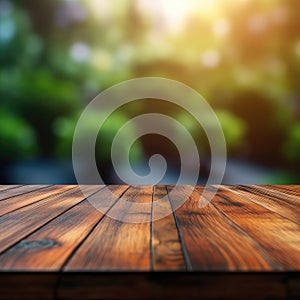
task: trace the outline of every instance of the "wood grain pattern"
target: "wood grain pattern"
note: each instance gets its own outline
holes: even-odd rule
[[[289,195],[300,196],[300,186],[298,185],[264,185],[261,187],[264,187],[270,190],[280,191],[284,193]]]
[[[36,190],[40,190],[48,186],[46,185],[28,185],[24,186],[14,186],[14,188],[10,189],[4,189],[4,190],[0,192],[0,201],[9,198],[24,194],[29,193]]]
[[[52,195],[58,194],[66,190],[70,189],[70,186],[50,186],[41,189],[35,190],[24,196],[24,194],[13,196],[1,201],[0,202],[0,216],[1,216],[7,213],[21,208],[25,206],[41,200],[46,198]]]
[[[265,253],[257,242],[253,239],[244,231],[233,222],[227,218],[214,207],[211,203],[201,209],[199,206],[200,194],[195,191],[190,197],[175,213],[178,223],[180,227],[191,266],[194,271],[217,271],[232,270],[236,271],[249,270],[253,271],[264,270],[272,270],[271,263]],[[173,204],[176,200],[176,193],[174,198],[170,200]],[[177,195],[178,199],[181,196]],[[201,191],[203,188],[199,188]]]
[[[183,254],[181,243],[176,225],[174,216],[172,212],[172,208],[167,196],[165,201],[157,202],[168,194],[165,186],[155,186],[153,197],[152,217],[154,221],[152,223],[152,266],[153,270],[166,271],[176,270],[181,271],[187,270]],[[166,217],[158,219],[160,217],[165,215],[168,213],[172,213]]]
[[[116,186],[85,186],[88,199],[81,192],[78,186],[20,186],[2,186],[0,188],[0,299],[193,299],[300,299],[300,186],[294,185],[209,186],[208,193],[218,190],[212,201],[201,209],[199,203],[204,187],[197,186],[190,197],[173,214],[172,210],[179,204],[190,187],[181,185],[180,190],[171,194],[172,186],[146,186],[142,187]],[[96,209],[100,204],[101,210]]]
[[[85,242],[78,250],[70,260],[65,269],[69,271],[79,270],[100,271],[127,270],[150,271],[150,223],[130,223],[124,222],[105,216],[88,237]],[[131,210],[130,205],[127,212],[123,210],[125,206],[123,202],[138,203],[152,203],[152,198],[153,186],[143,188],[131,187],[111,209],[112,215],[118,215],[120,219],[128,220],[132,214],[138,213]],[[150,215],[151,218],[151,206],[149,211],[143,211],[138,220],[139,221],[147,220]]]
[[[263,206],[269,210],[277,213],[286,218],[299,224],[300,224],[300,213],[299,206],[300,204],[299,197],[293,195],[289,195],[285,193],[278,191],[271,190],[264,187],[252,185],[253,186],[237,186],[230,188],[239,194],[241,198],[245,197],[255,203],[259,205]]]
[[[258,242],[265,250],[275,263],[273,265],[273,269],[289,270],[300,270],[300,226],[286,218],[265,208],[265,207],[249,201],[240,195],[225,187],[221,187],[220,193],[216,197],[212,203],[221,210]]]
[[[34,203],[0,217],[0,227],[2,228],[0,244],[0,253],[12,246],[23,238],[39,228],[71,207],[79,203],[85,198],[82,194],[77,186],[70,186],[70,189],[63,193],[51,196],[43,200]],[[91,194],[97,191],[100,187],[92,186],[90,188]]]
[[[41,271],[59,271],[77,246],[84,240],[91,230],[99,221],[103,217],[103,213],[97,210],[86,200],[84,200],[47,224],[37,231],[22,240],[8,251],[0,255],[0,269],[4,270]],[[101,190],[92,195],[93,197],[108,202],[106,190]],[[126,186],[112,188],[115,194],[121,195],[127,188]],[[21,247],[27,243],[28,247]],[[39,247],[38,242],[43,242]],[[31,244],[35,247],[30,247]]]
[[[23,186],[21,185],[0,185],[0,192],[7,190],[11,190],[18,187]]]

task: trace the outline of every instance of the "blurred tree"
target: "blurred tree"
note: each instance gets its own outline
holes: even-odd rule
[[[232,157],[243,156],[250,161],[291,170],[297,169],[299,158],[298,124],[300,119],[300,13],[298,0],[279,0],[275,1],[261,0],[219,2],[213,10],[205,11],[205,3],[196,2],[184,15],[184,3],[182,11],[174,6],[167,10],[162,2],[126,0],[122,1],[114,0],[101,1],[93,0],[0,0],[0,117],[0,136],[1,140],[0,159],[24,158],[34,155],[44,157],[71,157],[70,146],[76,117],[88,101],[103,89],[123,80],[139,76],[159,76],[173,78],[185,83],[199,91],[216,110],[224,130],[229,152]],[[201,128],[177,108],[161,102],[141,101],[124,108],[124,113],[112,116],[105,127],[103,134],[105,142],[97,151],[103,160],[109,161],[109,147],[112,136],[123,121],[137,114],[153,111],[168,114],[181,120],[189,129],[198,142],[201,138]],[[163,143],[153,146],[159,140],[153,137],[140,139],[148,153],[169,149],[169,155],[176,157],[176,149],[170,145],[163,149]],[[137,152],[141,152],[141,145],[137,144]],[[27,138],[20,138],[19,132]],[[187,8],[192,2],[186,1]]]
[[[7,111],[0,109],[0,150],[1,148],[0,157],[0,163],[7,162],[16,160],[16,158],[20,160],[25,157],[33,157],[36,153],[37,145],[34,133],[32,129],[25,121],[18,117],[11,114]]]
[[[232,99],[231,111],[246,123],[247,129],[246,140],[248,144],[248,152],[247,156],[252,160],[262,164],[277,165],[282,162],[282,158],[281,147],[274,147],[274,145],[282,145],[285,138],[285,128],[276,119],[276,115],[277,107],[275,102],[265,96],[260,92],[256,92],[252,90],[243,90]]]
[[[101,127],[96,144],[95,154],[99,171],[102,177],[109,183],[116,181],[116,175],[112,173],[113,169],[111,159],[111,145],[116,134],[119,130],[129,119],[125,114],[119,111],[116,111],[109,116]],[[55,130],[58,140],[56,147],[56,153],[59,158],[70,158],[72,154],[72,146],[73,136],[78,117],[73,117],[71,118],[60,118],[55,121]],[[107,116],[105,112],[96,112],[83,124],[85,133],[81,138],[83,144],[86,137],[89,136],[90,132],[98,129],[99,118]],[[141,145],[139,141],[137,141],[130,150],[130,161],[135,165],[141,162],[143,158],[143,153]],[[133,139],[136,135],[135,130],[133,125],[132,131],[127,131],[122,133],[121,137],[124,141]],[[120,153],[124,153],[126,150],[124,145],[123,149],[120,149]]]
[[[292,162],[293,167],[296,171],[300,170],[298,163],[300,162],[300,124],[298,123],[293,126],[292,126],[285,144],[284,147],[284,153],[287,158],[290,162]],[[296,163],[298,164],[293,164]]]

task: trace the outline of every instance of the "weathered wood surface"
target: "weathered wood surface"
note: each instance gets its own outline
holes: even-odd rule
[[[103,186],[86,186],[86,194],[94,201],[102,201],[102,211],[98,211],[81,192],[78,186],[58,185],[44,186],[0,186],[0,299],[200,299],[300,299],[300,186],[293,185],[211,186],[210,191],[218,190],[212,201],[200,209],[199,203],[204,187],[198,186],[184,204],[174,212],[159,220],[159,216],[172,209],[180,197],[180,191],[170,195],[171,186],[146,186],[142,187],[114,186],[109,187],[114,196]],[[158,200],[167,195],[164,201]],[[118,221],[110,216],[119,217]],[[140,208],[136,203],[143,204]]]

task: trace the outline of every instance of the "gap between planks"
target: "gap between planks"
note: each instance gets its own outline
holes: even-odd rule
[[[60,193],[52,195],[46,198],[6,214],[0,218],[0,227],[7,229],[1,234],[0,248],[0,252],[3,252],[16,244],[55,218],[85,199],[78,186],[69,186],[70,188]],[[97,191],[98,188],[91,186],[90,191],[90,195]]]
[[[221,187],[213,202],[203,209],[198,208],[199,195],[196,191],[175,213],[163,219],[156,220],[156,215],[170,209],[172,205],[176,204],[177,199],[171,198],[171,206],[169,200],[156,204],[157,199],[169,194],[165,186],[145,187],[143,192],[133,187],[120,191],[120,198],[112,204],[106,196],[108,202],[107,212],[127,218],[124,208],[124,201],[144,203],[150,202],[152,205],[139,216],[141,221],[148,217],[155,221],[150,224],[133,224],[121,222],[95,211],[91,219],[89,212],[95,210],[86,200],[75,195],[75,201],[67,198],[74,197],[72,190],[60,194],[67,207],[60,204],[56,207],[57,199],[50,196],[48,200],[56,211],[56,215],[44,220],[37,226],[26,219],[27,229],[31,223],[37,227],[11,234],[6,252],[0,256],[0,266],[9,269],[37,269],[45,267],[52,270],[63,270],[67,271],[86,270],[110,271],[115,270],[187,270],[199,271],[228,270],[292,270],[298,267],[299,260],[298,237],[294,246],[290,238],[296,238],[290,233],[299,234],[298,225],[288,220],[283,221],[281,216],[266,208],[247,199],[244,195],[229,187]],[[46,211],[45,205],[49,203],[44,199],[7,214],[0,219],[0,225],[9,225],[7,216],[24,221],[24,214],[32,209],[39,213],[39,209]],[[50,237],[55,243],[50,249],[36,249],[32,251],[20,248],[20,243],[32,240],[44,240]],[[280,236],[283,245],[278,244],[273,231],[274,223],[264,223],[275,218],[285,231]],[[248,222],[242,222],[250,213],[263,223],[268,233],[267,237],[248,217]],[[83,233],[73,226],[74,222],[85,226]],[[47,252],[57,259],[41,261]],[[71,229],[75,232],[76,242],[67,235]],[[28,265],[17,258],[28,256]],[[289,252],[290,256],[286,258],[282,249]],[[129,252],[127,257],[121,257],[125,250]],[[101,196],[101,190],[93,194]],[[261,214],[268,218],[262,220]],[[198,192],[204,187],[198,187]],[[65,242],[67,247],[63,248]]]

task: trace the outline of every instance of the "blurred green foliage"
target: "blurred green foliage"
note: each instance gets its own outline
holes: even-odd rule
[[[230,111],[222,110],[218,110],[220,111],[216,111],[217,116],[222,126],[227,146],[227,149],[229,153],[234,153],[234,151],[238,151],[239,146],[241,145],[241,141],[244,139],[247,128],[246,122],[232,114]]]
[[[10,114],[9,112],[0,109],[0,147],[2,155],[2,158],[7,159],[16,158],[14,157],[23,158],[34,155],[36,151],[36,141],[34,133],[31,127],[24,121],[20,118]]]
[[[300,159],[300,83],[300,4],[298,0],[287,0],[266,1],[257,0],[239,1],[211,1],[211,7],[204,1],[149,1],[83,0],[79,1],[57,0],[0,0],[0,160],[34,157],[71,158],[71,144],[74,127],[79,113],[94,96],[102,90],[125,79],[141,76],[163,76],[184,82],[201,93],[215,109],[223,127],[230,157],[241,157],[249,161],[284,169],[287,174],[300,171],[298,164]],[[102,159],[109,160],[112,137],[134,111],[141,112],[153,107],[149,104],[136,104],[112,115],[102,129],[103,142],[97,150]],[[197,141],[201,137],[200,130],[191,117],[171,107],[160,108],[186,125]],[[140,159],[143,154],[143,143],[137,143],[132,153],[134,161]],[[92,127],[95,121],[91,120]]]
[[[289,135],[284,148],[286,157],[292,162],[299,162],[300,160],[300,154],[299,156],[300,150],[300,124],[295,124],[291,129],[290,128]]]
[[[84,124],[85,127],[83,129],[86,136],[91,131],[95,129],[99,131],[96,146],[96,159],[103,161],[109,161],[111,156],[111,147],[114,137],[118,131],[129,119],[125,114],[118,111],[116,111],[105,121],[100,130],[98,127],[98,119],[107,116],[103,111],[102,116],[97,112],[93,115]],[[72,150],[72,143],[74,131],[78,120],[78,116],[67,119],[67,118],[58,119],[55,123],[54,129],[58,140],[56,151],[56,155],[61,158],[70,158],[70,154]],[[130,160],[137,162],[143,158],[141,147],[140,143],[136,142],[131,149],[130,156]],[[131,131],[127,131],[119,138],[129,140],[133,139],[136,135],[133,127]],[[120,152],[127,150],[124,146],[124,149],[120,149]],[[81,138],[84,143],[84,137],[83,135]]]

